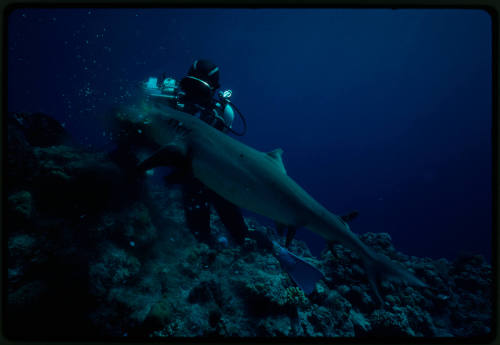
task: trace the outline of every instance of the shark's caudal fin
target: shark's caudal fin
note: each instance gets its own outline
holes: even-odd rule
[[[421,287],[426,287],[428,286],[402,266],[382,255],[372,252],[370,259],[366,258],[363,260],[370,284],[383,309],[384,303],[378,288],[380,283],[385,280],[393,280],[405,282],[409,284]]]

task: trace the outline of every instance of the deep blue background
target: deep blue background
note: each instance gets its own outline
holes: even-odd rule
[[[284,162],[289,175],[329,209],[339,215],[357,208],[361,215],[350,225],[354,232],[390,232],[397,249],[411,255],[454,258],[461,250],[491,256],[491,108],[491,19],[486,12],[478,10],[396,10],[374,9],[288,10],[76,9],[17,9],[10,15],[8,26],[8,111],[42,111],[56,117],[84,145],[108,147],[109,135],[102,121],[105,111],[114,103],[135,101],[139,81],[162,72],[181,79],[194,59],[209,58],[221,66],[221,87],[233,89],[233,100],[247,118],[249,129],[242,141],[265,152],[281,146],[284,150]],[[320,242],[311,241],[313,251],[321,248]],[[315,238],[303,229],[298,236]]]

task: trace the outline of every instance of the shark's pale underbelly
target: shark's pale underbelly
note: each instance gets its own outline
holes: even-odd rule
[[[241,167],[235,167],[229,164],[220,169],[214,169],[214,164],[209,164],[205,161],[201,161],[193,160],[192,165],[194,176],[209,188],[227,200],[240,207],[270,218],[281,223],[289,225],[304,225],[303,215],[305,211],[304,207],[298,204],[296,196],[290,195],[290,191],[285,188],[279,188],[279,181],[274,181],[272,177],[254,172],[250,172]]]

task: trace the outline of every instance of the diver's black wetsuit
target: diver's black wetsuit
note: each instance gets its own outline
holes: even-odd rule
[[[221,220],[232,236],[238,244],[243,244],[245,236],[249,233],[241,212],[239,208],[206,187],[190,173],[181,178],[166,176],[165,180],[167,184],[180,182],[183,194],[183,204],[187,226],[199,241],[210,244],[214,241],[210,235],[210,205],[213,205]],[[179,99],[183,105],[182,109],[177,107],[178,101],[167,102],[167,105],[173,108],[195,116],[198,112],[200,119],[217,129],[221,131],[225,130],[222,117],[218,118],[213,115],[214,111],[221,111],[215,106],[216,102],[212,100],[208,103],[203,103],[203,110],[200,110],[199,104],[194,104],[188,99]],[[177,174],[180,172],[176,171],[172,174]],[[222,146],[220,149],[225,150]]]
[[[219,80],[219,67],[207,60],[195,60],[189,70],[187,75],[178,82],[164,74],[159,78],[154,78],[145,85],[150,99],[159,105],[167,106],[180,111],[196,116],[211,126],[225,133],[231,125],[234,118],[232,106],[224,102],[219,102],[214,99],[215,91],[220,87]],[[182,187],[184,208],[187,226],[200,241],[211,242],[210,229],[210,205],[213,205],[223,223],[238,243],[243,243],[246,234],[248,234],[248,229],[239,208],[216,194],[207,188],[189,172],[175,169],[172,174],[165,177],[166,184],[180,183]]]
[[[212,243],[212,239],[210,235],[210,204],[212,204],[217,212],[222,222],[238,244],[243,244],[245,235],[248,231],[240,210],[238,207],[226,200],[207,188],[198,180],[191,176],[182,183],[184,211],[187,225],[199,241],[207,243]]]
[[[210,205],[213,205],[221,220],[234,239],[239,244],[243,244],[245,236],[249,232],[240,209],[235,205],[231,203],[206,187],[197,179],[191,173],[187,176],[184,176],[181,181],[178,180],[173,182],[181,183],[183,194],[183,204],[187,226],[199,241],[207,243],[212,243],[212,239],[210,235]],[[218,121],[214,122],[212,118],[206,114],[212,111],[201,114],[200,118],[214,127],[222,131],[225,127]],[[183,112],[191,110],[193,116],[196,110],[189,107],[184,107]],[[166,180],[170,180],[167,175]]]

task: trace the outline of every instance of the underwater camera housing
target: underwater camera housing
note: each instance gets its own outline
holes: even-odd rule
[[[148,80],[143,83],[143,88],[146,94],[151,97],[160,97],[170,99],[176,98],[175,91],[177,87],[175,79],[170,78],[166,78],[162,80],[155,77],[149,77]]]

